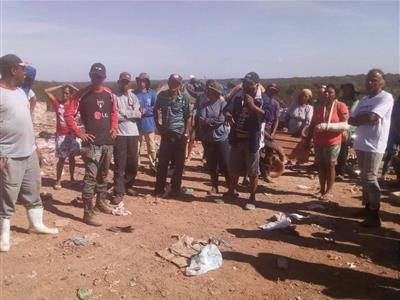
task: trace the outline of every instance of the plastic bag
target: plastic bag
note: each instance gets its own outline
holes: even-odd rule
[[[222,266],[222,255],[218,248],[215,244],[208,244],[203,247],[200,250],[197,254],[192,257],[190,261],[190,265],[186,269],[186,275],[193,276],[200,275],[219,268]]]

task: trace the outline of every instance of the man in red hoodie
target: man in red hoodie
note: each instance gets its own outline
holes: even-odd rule
[[[116,136],[118,127],[118,119],[115,98],[111,90],[102,85],[106,77],[106,70],[104,65],[100,63],[94,63],[91,68],[89,74],[91,81],[90,85],[82,89],[72,96],[68,108],[65,113],[65,121],[72,132],[82,140],[82,157],[85,164],[85,168],[84,185],[82,193],[82,197],[84,205],[84,215],[83,220],[86,224],[94,226],[101,226],[102,224],[98,219],[94,211],[98,210],[105,213],[111,214],[112,210],[106,202],[107,184],[106,179],[108,172],[113,151],[113,142]],[[79,112],[84,131],[79,128],[75,119],[75,115]],[[96,200],[96,205],[94,206],[92,200],[96,191],[97,195]]]

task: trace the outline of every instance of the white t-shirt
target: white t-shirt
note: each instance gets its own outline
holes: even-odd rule
[[[9,157],[11,158],[26,157],[30,156],[35,150],[35,139],[32,121],[26,94],[22,89],[18,88],[14,90],[11,90],[0,87],[0,157]]]
[[[373,97],[365,96],[358,104],[351,116],[356,117],[367,112],[373,112],[379,116],[379,120],[378,124],[373,126],[365,125],[358,126],[356,130],[356,138],[354,144],[354,149],[362,151],[380,153],[384,153],[386,148],[388,139],[391,120],[391,114],[394,102],[393,96],[389,93],[385,91],[381,91],[379,94]]]
[[[35,95],[35,92],[31,89],[30,89],[27,96],[28,96],[28,100],[30,101]]]

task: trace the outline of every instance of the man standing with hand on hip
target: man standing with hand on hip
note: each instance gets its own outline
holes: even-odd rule
[[[84,205],[84,213],[83,222],[89,225],[96,226],[101,226],[102,224],[95,214],[95,209],[108,214],[112,214],[112,208],[106,203],[107,189],[107,176],[113,152],[113,142],[117,134],[118,126],[118,117],[115,98],[111,90],[102,85],[106,77],[106,70],[104,65],[100,63],[94,63],[91,68],[89,74],[91,81],[90,85],[74,94],[65,113],[65,119],[68,126],[72,132],[82,140],[82,156],[85,166],[84,186],[82,193],[82,197]],[[85,130],[84,132],[79,129],[75,119],[75,114],[79,111]],[[92,199],[95,193],[97,193],[95,208],[93,205]]]
[[[39,163],[36,151],[34,131],[27,97],[23,90],[17,87],[24,81],[25,73],[24,71],[25,65],[20,58],[12,54],[8,54],[0,58],[0,71],[1,75],[0,84],[0,251],[9,251],[10,247],[10,224],[11,218],[16,209],[15,205],[18,198],[22,201],[26,207],[31,231],[43,234],[55,234],[59,232],[56,228],[48,228],[43,223],[43,208],[40,196],[41,180]]]

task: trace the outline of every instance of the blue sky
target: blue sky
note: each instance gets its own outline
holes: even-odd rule
[[[200,78],[224,78],[241,77],[249,71],[256,71],[264,78],[337,75],[366,73],[371,67],[380,67],[386,72],[399,73],[399,1],[317,1],[211,2],[182,2],[52,1],[43,2],[1,1],[1,54],[15,53],[38,68],[38,79],[46,80],[75,81],[87,80],[90,65],[98,61],[104,63],[108,72],[108,80],[115,80],[121,71],[128,71],[135,75],[146,70],[154,79],[165,79],[170,73],[177,72],[186,77],[191,73]]]

